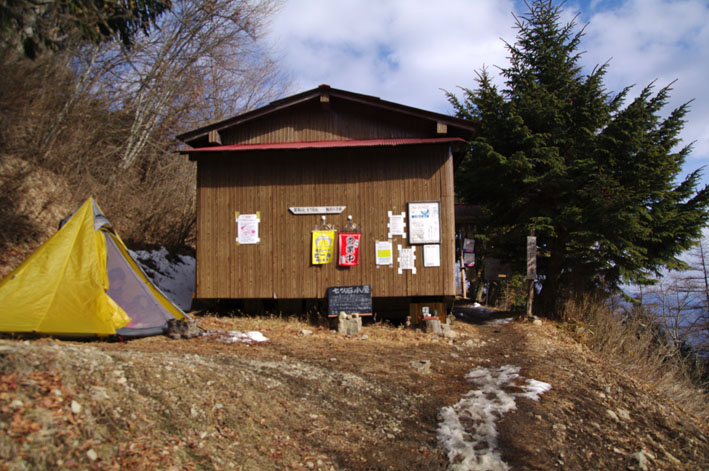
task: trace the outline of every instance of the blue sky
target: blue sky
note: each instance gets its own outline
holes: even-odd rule
[[[512,13],[519,15],[527,12],[523,1],[505,0],[285,0],[271,23],[266,39],[272,46],[283,67],[293,80],[292,92],[305,91],[325,82],[333,87],[376,96],[383,99],[442,113],[453,113],[441,89],[453,91],[459,86],[474,88],[475,72],[486,66],[497,76],[494,66],[505,66],[507,62],[503,40],[515,42]],[[658,88],[676,80],[666,112],[685,102],[693,100],[682,137],[684,145],[694,141],[693,151],[684,166],[687,172],[706,165],[703,182],[709,183],[709,94],[707,87],[709,72],[709,0],[568,0],[564,6],[566,20],[577,14],[580,26],[588,23],[582,45],[582,63],[586,69],[610,61],[605,83],[610,92],[635,84],[634,92],[655,80]]]

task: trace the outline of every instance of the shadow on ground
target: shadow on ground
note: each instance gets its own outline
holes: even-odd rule
[[[479,325],[503,320],[516,318],[518,314],[508,311],[504,311],[492,309],[479,304],[480,303],[460,303],[456,302],[453,307],[452,311],[456,320],[462,321],[467,323]]]

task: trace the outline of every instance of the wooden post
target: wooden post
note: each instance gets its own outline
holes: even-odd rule
[[[462,292],[461,290],[462,298],[467,298],[466,279],[466,273],[464,261],[464,246],[465,236],[464,232],[459,232],[460,250],[460,256],[459,260],[460,264],[460,273]]]
[[[208,132],[208,140],[210,145],[222,145],[221,135],[219,131],[217,130],[213,130]]]
[[[532,306],[533,308],[533,303],[535,287],[535,280],[528,280],[528,286],[526,310],[526,317],[530,318],[533,314]]]
[[[537,276],[536,269],[536,238],[534,229],[530,229],[529,235],[527,238],[527,272],[526,279],[528,283],[528,287],[526,305],[526,317],[530,318],[533,314],[533,305],[535,282]]]
[[[505,281],[504,302],[504,310],[506,311],[508,308],[508,285],[507,274],[500,273],[499,275],[498,273],[498,280],[500,280],[504,279]]]

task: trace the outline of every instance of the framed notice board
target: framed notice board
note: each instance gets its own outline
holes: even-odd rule
[[[341,311],[347,314],[354,314],[371,315],[372,311],[372,294],[370,285],[359,285],[355,286],[331,287],[327,289],[328,309],[328,317],[337,317]]]
[[[409,244],[438,244],[441,242],[440,225],[440,201],[430,201],[428,202],[408,202],[409,229]]]

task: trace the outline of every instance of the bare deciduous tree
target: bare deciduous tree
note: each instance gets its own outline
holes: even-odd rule
[[[651,288],[645,290],[642,303],[655,315],[669,341],[676,347],[677,354],[685,356],[690,349],[694,352],[695,361],[699,361],[709,355],[709,241],[703,239],[688,255],[689,270],[682,272],[671,272],[661,279]]]
[[[91,69],[95,77],[85,84],[115,108],[130,112],[131,120],[119,166],[124,169],[132,166],[158,128],[175,131],[225,117],[275,98],[284,92],[286,82],[259,40],[262,28],[275,7],[274,1],[182,0],[174,2],[173,10],[163,16],[159,23],[160,31],[140,39],[129,51],[114,43],[95,60],[92,56],[93,51],[88,49],[81,62],[85,70]]]
[[[173,2],[173,10],[164,14],[150,36],[137,36],[130,51],[116,42],[92,44],[78,42],[59,53],[45,54],[32,62],[10,48],[0,48],[0,72],[7,87],[0,89],[0,137],[6,144],[0,151],[0,159],[17,159],[54,176],[67,189],[47,196],[47,201],[61,201],[69,208],[91,194],[97,198],[124,238],[139,244],[158,243],[174,248],[188,242],[195,225],[195,165],[175,153],[174,136],[188,129],[262,105],[284,94],[289,84],[259,38],[278,0],[180,0]],[[19,221],[23,217],[35,217],[9,207],[8,220]],[[27,175],[27,185],[37,187],[32,175]]]

